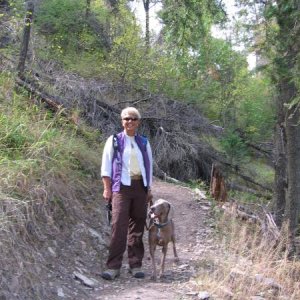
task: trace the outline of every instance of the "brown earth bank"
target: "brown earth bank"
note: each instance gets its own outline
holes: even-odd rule
[[[175,210],[175,215],[174,220],[175,224],[177,247],[179,258],[179,262],[175,263],[173,259],[172,245],[169,244],[165,269],[165,276],[155,282],[151,279],[152,268],[149,254],[147,238],[147,230],[144,237],[146,250],[143,267],[145,274],[145,279],[134,279],[128,271],[128,266],[125,253],[124,261],[120,277],[113,281],[109,281],[103,280],[100,276],[100,270],[95,279],[99,282],[91,294],[89,299],[101,299],[105,300],[114,299],[140,299],[144,300],[157,299],[199,299],[199,291],[197,287],[198,276],[197,275],[201,268],[201,262],[204,258],[204,254],[212,248],[212,240],[211,236],[213,223],[213,220],[210,215],[210,204],[206,199],[201,199],[194,191],[189,188],[157,180],[153,184],[153,190],[154,200],[162,198],[171,202]],[[157,264],[159,264],[161,253],[159,246],[157,250]]]

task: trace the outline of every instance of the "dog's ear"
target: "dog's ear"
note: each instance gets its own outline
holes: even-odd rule
[[[169,207],[168,218],[169,220],[173,219],[174,215],[174,210],[173,206],[169,203],[168,202]]]

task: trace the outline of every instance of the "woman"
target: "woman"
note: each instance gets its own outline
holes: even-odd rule
[[[146,138],[136,134],[140,122],[141,116],[138,110],[133,107],[127,107],[121,111],[122,124],[124,131],[107,139],[103,152],[101,170],[101,174],[104,187],[103,196],[106,201],[112,201],[112,227],[111,240],[109,248],[109,253],[106,265],[107,269],[102,273],[102,277],[108,280],[112,280],[119,276],[124,252],[125,252],[127,243],[128,260],[130,271],[135,278],[144,278],[144,273],[141,269],[144,252],[143,237],[144,229],[147,213],[147,201],[152,198],[150,187],[152,183],[152,153],[150,145]]]

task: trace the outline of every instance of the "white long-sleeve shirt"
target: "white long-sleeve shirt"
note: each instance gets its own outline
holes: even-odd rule
[[[136,152],[139,165],[143,179],[144,186],[147,186],[146,171],[143,160],[142,154],[135,140],[130,138],[129,136],[125,134],[124,144],[125,143],[123,156],[122,157],[122,163],[121,182],[123,185],[130,186],[131,184],[130,171],[130,160],[131,156],[132,144]],[[114,152],[113,145],[113,135],[108,138],[106,142],[103,150],[101,170],[101,175],[102,177],[106,176],[112,178],[112,161]],[[151,147],[148,141],[146,147],[148,154],[150,165],[150,175],[149,186],[153,185],[152,184],[153,164],[152,152]]]

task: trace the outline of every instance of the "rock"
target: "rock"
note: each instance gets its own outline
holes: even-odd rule
[[[53,257],[56,257],[57,256],[55,251],[52,249],[54,248],[48,247],[48,250]]]
[[[204,192],[203,193],[200,189],[196,188],[195,187],[194,192],[199,196],[200,200],[203,199],[205,199],[206,201],[207,198]]]
[[[65,296],[62,288],[60,287],[58,288],[57,289],[57,295],[62,298],[66,297]]]
[[[99,282],[94,279],[90,279],[84,275],[78,272],[74,271],[73,274],[75,279],[79,280],[81,282],[85,285],[92,288],[96,287],[96,286],[98,283]]]
[[[200,293],[199,291],[198,298],[202,300],[206,300],[210,299],[210,294],[206,291],[201,291]]]
[[[201,205],[200,208],[203,210],[209,210],[212,209],[208,206],[205,206]]]
[[[88,230],[93,237],[98,238],[99,242],[103,244],[105,244],[105,242],[101,234],[100,234],[95,230],[92,228],[88,228]]]
[[[189,265],[188,264],[185,264],[178,266],[178,269],[182,270],[185,269],[189,268]]]
[[[279,285],[273,278],[269,278],[265,277],[261,274],[256,274],[255,277],[256,281],[261,283],[273,289],[277,290],[281,290],[282,288],[283,287]]]

